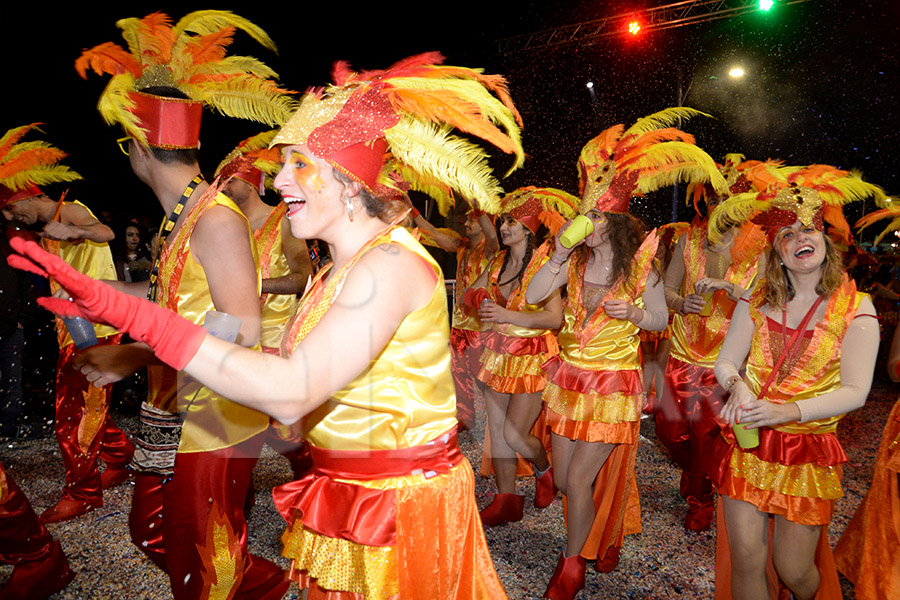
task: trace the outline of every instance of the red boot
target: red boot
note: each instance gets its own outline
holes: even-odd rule
[[[0,591],[0,600],[17,600],[27,598],[31,600],[43,600],[55,593],[65,588],[75,575],[70,569],[66,558],[58,541],[54,540],[51,546],[49,554],[42,559],[24,562],[17,564],[5,586]]]
[[[620,547],[610,546],[605,555],[601,560],[599,557],[595,564],[595,567],[598,572],[605,573],[610,573],[616,568],[620,560]]]
[[[551,504],[555,498],[557,493],[557,489],[554,484],[553,477],[552,467],[548,467],[544,474],[535,478],[535,487],[534,506],[539,509],[545,508]]]
[[[63,497],[53,506],[47,509],[41,514],[39,519],[42,523],[47,524],[67,521],[75,518],[102,506],[102,498],[91,502],[79,500]]]
[[[101,488],[104,490],[116,487],[122,484],[130,478],[130,472],[126,466],[122,465],[107,465],[106,469],[101,474]]]
[[[584,588],[586,563],[585,559],[577,554],[571,557],[565,557],[564,553],[561,553],[557,566],[542,597],[552,600],[572,600],[577,596],[578,592]]]
[[[480,512],[482,523],[485,528],[504,524],[510,522],[515,522],[519,521],[523,518],[524,496],[513,494],[503,494],[497,493],[490,504]]]

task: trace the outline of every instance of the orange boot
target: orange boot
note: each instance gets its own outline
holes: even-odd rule
[[[577,554],[568,558],[561,552],[557,566],[542,597],[552,600],[573,600],[584,587],[585,579],[586,562],[584,558]]]
[[[479,513],[484,527],[491,527],[504,524],[508,522],[514,522],[519,521],[523,518],[524,496],[513,494],[503,494],[497,493],[490,504]]]

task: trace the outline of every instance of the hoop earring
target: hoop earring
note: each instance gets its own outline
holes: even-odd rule
[[[352,222],[353,220],[353,213],[354,211],[352,201],[348,196],[346,199],[345,197],[345,204],[349,220]]]

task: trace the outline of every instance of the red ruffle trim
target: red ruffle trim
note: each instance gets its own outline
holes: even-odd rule
[[[462,354],[469,349],[476,349],[481,348],[481,333],[476,331],[467,330],[463,329],[451,328],[450,333],[450,341],[451,349],[458,354]]]
[[[643,393],[643,385],[639,370],[614,370],[592,371],[583,369],[567,363],[558,356],[554,356],[547,360],[542,367],[549,381],[562,388],[580,393],[592,393],[602,395],[617,393],[632,395]]]
[[[298,520],[308,529],[322,535],[370,546],[391,546],[396,544],[396,506],[394,489],[380,490],[338,481],[334,479],[377,480],[410,475],[415,471],[422,471],[428,476],[449,473],[451,469],[462,461],[463,456],[457,445],[455,428],[446,442],[437,440],[425,445],[396,450],[338,451],[309,446],[313,465],[312,470],[302,478],[277,487],[273,491],[275,506],[288,523]]]
[[[546,336],[542,335],[535,337],[518,337],[508,336],[495,331],[484,332],[483,345],[498,354],[507,354],[515,356],[534,355],[543,354],[548,352],[548,348]]]

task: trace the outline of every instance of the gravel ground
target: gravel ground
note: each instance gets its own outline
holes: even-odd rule
[[[638,483],[641,497],[643,533],[626,538],[620,564],[612,574],[602,574],[588,568],[586,588],[578,598],[709,598],[713,597],[715,530],[691,534],[682,528],[685,507],[678,494],[678,474],[656,438],[652,419],[643,419],[637,463]],[[60,539],[71,564],[79,574],[58,599],[170,599],[167,579],[129,541],[127,520],[132,486],[124,485],[105,492],[103,507],[71,522],[49,525],[50,531]],[[533,478],[519,481],[519,492],[526,495],[525,517],[521,522],[488,530],[487,538],[497,570],[511,599],[539,598],[546,585],[566,536],[560,498],[542,512],[532,508]],[[844,472],[845,497],[838,502],[830,530],[832,545],[836,542],[865,493],[871,479],[873,463],[885,419],[896,398],[897,389],[886,383],[877,383],[865,407],[844,418],[839,432],[850,461]],[[38,514],[57,500],[64,472],[54,438],[24,441],[5,441],[0,447],[0,459],[30,499]],[[285,524],[275,510],[268,490],[290,478],[287,462],[267,447],[253,475],[257,499],[250,518],[250,551],[288,567],[279,553],[279,536]],[[461,436],[461,448],[474,466],[479,464],[484,425],[483,406],[479,406],[476,432]],[[482,507],[489,502],[494,489],[491,479],[476,476],[478,503]],[[116,420],[125,431],[134,431],[136,417],[116,412]],[[844,598],[853,598],[852,586],[844,579]],[[0,567],[0,583],[7,578],[12,567]],[[300,591],[293,586],[286,598],[300,598]]]

